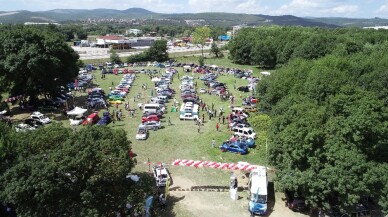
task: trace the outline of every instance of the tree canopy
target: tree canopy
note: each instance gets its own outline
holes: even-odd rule
[[[78,75],[78,71],[77,61],[79,57],[77,53],[66,44],[61,34],[51,28],[38,28],[30,26],[24,26],[20,25],[16,26],[7,25],[0,27],[0,78],[1,85],[12,95],[22,95],[29,96],[33,98],[42,93],[46,93],[53,94],[57,92],[57,87],[64,86]]]
[[[196,44],[200,45],[202,49],[202,58],[203,56],[203,48],[207,41],[211,35],[211,29],[208,27],[204,26],[202,27],[197,27],[194,32],[193,37],[193,43]]]
[[[75,133],[70,129],[56,124],[27,133],[18,134],[0,122],[0,129],[2,133],[0,137],[1,160],[8,163],[1,170],[0,178],[1,184],[0,189],[0,199],[17,205],[17,212],[22,216],[116,216],[115,212],[120,210],[128,201],[136,208],[141,209],[144,203],[144,192],[148,195],[152,192],[152,178],[148,176],[141,177],[142,186],[126,178],[133,166],[133,162],[127,154],[131,144],[127,139],[126,133],[122,130],[113,130],[108,127],[97,126],[84,128]]]
[[[374,45],[387,41],[388,37],[385,30],[361,29],[353,28],[331,29],[315,28],[293,27],[286,27],[272,26],[270,27],[248,28],[241,29],[228,45],[230,52],[230,59],[236,63],[243,64],[258,65],[261,67],[272,68],[279,67],[293,59],[302,58],[308,60],[317,59],[329,54],[340,53],[345,53],[350,54],[359,52],[363,50],[366,44]]]
[[[342,43],[339,38],[334,43],[325,36],[316,36],[294,47],[294,52],[286,54],[294,58],[269,76],[264,78],[258,85],[258,92],[261,108],[269,112],[271,119],[271,125],[268,133],[269,139],[269,162],[276,167],[276,179],[280,189],[288,189],[301,192],[311,206],[328,208],[333,205],[338,205],[344,210],[350,210],[358,202],[362,196],[370,196],[376,199],[384,211],[388,212],[387,200],[388,178],[388,109],[388,79],[387,75],[388,59],[388,42],[376,37],[380,32],[352,30],[337,30],[345,32],[349,31],[357,33],[355,38],[362,37],[354,42]],[[314,50],[306,44],[318,46],[323,53]],[[371,44],[371,38],[377,39]],[[316,30],[320,32],[330,30]]]
[[[136,55],[132,55],[127,58],[127,62],[131,63],[135,62],[150,61],[156,61],[161,62],[165,61],[169,59],[167,49],[167,41],[165,40],[156,40],[149,49],[148,49],[142,53]]]

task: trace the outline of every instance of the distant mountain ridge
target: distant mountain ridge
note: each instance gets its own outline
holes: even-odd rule
[[[24,10],[16,11],[8,11],[0,12],[0,23],[6,24],[10,23],[14,24],[18,23],[33,22],[65,22],[78,21],[92,19],[161,19],[184,20],[204,20],[205,24],[224,26],[232,26],[241,24],[252,25],[289,25],[308,26],[331,27],[350,26],[363,26],[388,25],[388,19],[362,19],[340,18],[304,18],[290,15],[276,16],[252,14],[220,13],[208,12],[210,13],[193,13],[171,14],[156,13],[142,8],[130,8],[125,10],[105,9],[88,9],[56,9],[45,11],[41,11],[33,12]]]

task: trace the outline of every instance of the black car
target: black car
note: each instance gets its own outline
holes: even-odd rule
[[[247,86],[242,86],[237,88],[239,89],[237,90],[244,92],[250,92],[249,87]]]
[[[301,212],[306,211],[307,207],[305,201],[303,197],[301,197],[299,193],[289,190],[285,190],[286,202],[287,207],[294,211],[296,211]]]
[[[32,127],[37,128],[43,126],[43,123],[34,119],[30,118],[29,119],[25,119],[24,122],[26,124]]]

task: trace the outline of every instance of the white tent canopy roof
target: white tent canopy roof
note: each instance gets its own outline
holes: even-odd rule
[[[272,73],[265,71],[261,72],[260,73],[260,74],[265,75],[270,75]]]
[[[67,112],[67,115],[80,115],[84,114],[87,110],[88,109],[84,109],[79,107],[76,107],[72,110]]]

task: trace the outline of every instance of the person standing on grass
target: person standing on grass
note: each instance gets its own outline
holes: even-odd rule
[[[168,125],[172,125],[170,117],[168,117]]]
[[[197,130],[199,134],[200,132],[200,125],[198,123],[198,127]]]
[[[225,116],[222,116],[222,123],[224,126],[225,122]]]
[[[216,126],[217,133],[219,130],[219,123],[217,121]]]
[[[213,138],[212,140],[211,147],[214,148],[215,148],[215,139]]]

